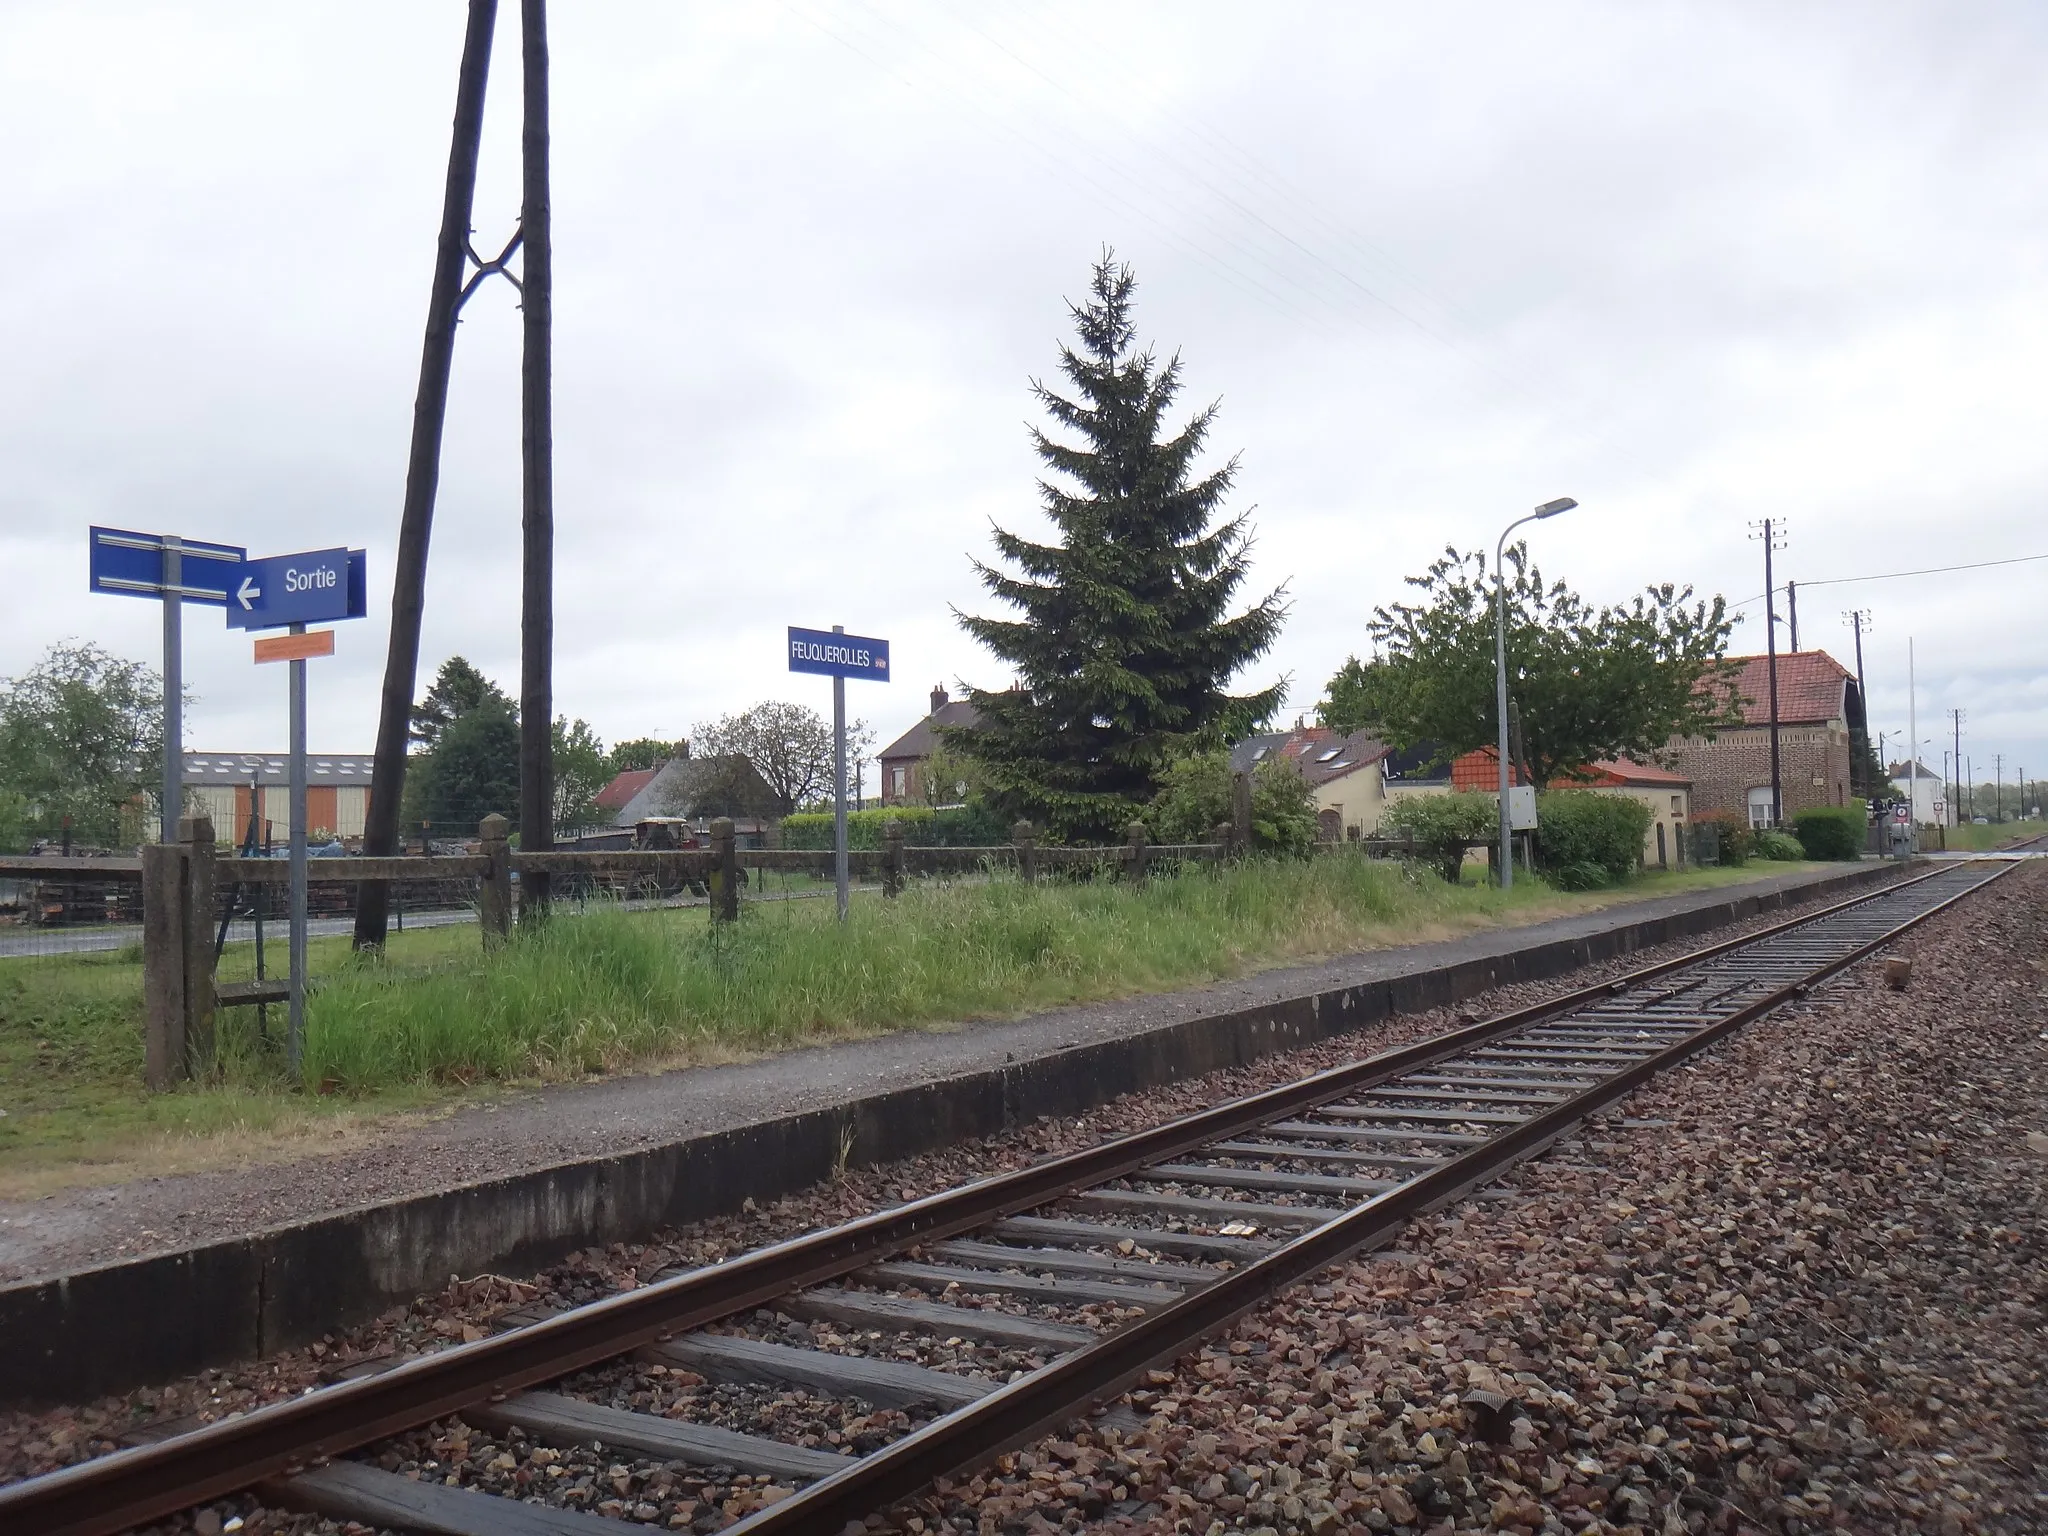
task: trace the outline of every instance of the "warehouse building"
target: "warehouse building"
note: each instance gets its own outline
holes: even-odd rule
[[[289,837],[289,756],[281,753],[231,753],[187,752],[184,756],[187,813],[211,818],[219,842],[239,844],[246,834],[253,805],[273,844],[282,845]],[[310,841],[355,840],[364,835],[373,760],[369,754],[307,754],[307,827]],[[266,831],[259,823],[258,841],[265,839]]]

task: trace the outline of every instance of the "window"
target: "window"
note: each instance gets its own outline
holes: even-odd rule
[[[1682,814],[1683,807],[1682,796],[1674,794],[1670,798],[1670,808],[1672,815],[1676,816]]]
[[[1750,826],[1755,830],[1772,826],[1772,788],[1768,785],[1751,788],[1748,792],[1748,814]]]
[[[1336,758],[1342,749],[1336,748],[1325,751],[1318,756],[1317,761],[1321,763],[1326,763]]]
[[[902,766],[893,766],[891,770],[891,792],[899,798],[905,794],[906,774],[906,768]]]

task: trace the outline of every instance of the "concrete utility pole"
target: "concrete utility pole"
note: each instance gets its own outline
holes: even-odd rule
[[[1796,583],[1788,580],[1787,587],[1789,634],[1789,647],[1791,653],[1796,654],[1799,650],[1799,637],[1796,595]]]
[[[1953,733],[1953,763],[1955,775],[1954,796],[1951,802],[1957,825],[1961,825],[1963,818],[1962,774],[1964,770],[1964,759],[1960,749],[1960,727],[1964,718],[1965,711],[1959,707],[1951,709]]]
[[[497,0],[470,0],[418,387],[395,562],[391,625],[364,836],[364,853],[385,858],[396,853],[423,609],[426,564],[436,497],[457,317],[464,297],[481,130]],[[354,942],[356,948],[382,948],[387,930],[389,886],[374,880],[359,887]]]
[[[1767,518],[1752,524],[1753,536],[1759,537],[1764,546],[1767,618],[1767,662],[1770,760],[1771,772],[1771,826],[1781,825],[1783,808],[1775,634],[1775,593],[1773,569],[1773,555],[1783,534],[1775,519]]]
[[[551,307],[552,273],[550,182],[549,68],[545,0],[521,0],[524,97],[522,237],[524,250],[521,282],[523,321],[522,402],[522,508],[523,556],[520,781],[520,831],[522,852],[540,852],[554,847],[551,683],[553,514],[551,398]],[[521,879],[520,920],[546,912],[551,882],[548,874],[527,870]]]
[[[1913,639],[1909,635],[1909,728],[1908,735],[1909,815],[1912,819],[1909,829],[1909,848],[1918,841],[1918,787],[1920,780],[1920,767],[1917,756],[1919,743],[1917,732],[1917,689]]]
[[[1844,619],[1849,622],[1854,632],[1857,683],[1865,720],[1864,736],[1867,750],[1870,737],[1868,725],[1870,702],[1865,676],[1862,644],[1865,627],[1870,617],[1867,610],[1852,610],[1844,613]],[[1865,795],[1875,799],[1879,788],[1877,783],[1865,785]],[[1879,764],[1881,772],[1887,769],[1880,747]]]
[[[1995,781],[1993,811],[1993,820],[2000,823],[2004,820],[2002,812],[2002,753],[1994,754]]]

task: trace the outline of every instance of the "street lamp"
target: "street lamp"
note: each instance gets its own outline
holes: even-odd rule
[[[1578,506],[1576,499],[1565,497],[1541,504],[1532,512],[1508,524],[1497,542],[1495,569],[1497,602],[1496,645],[1498,734],[1500,883],[1503,891],[1512,887],[1512,849],[1509,803],[1510,774],[1509,763],[1507,680],[1505,657],[1505,592],[1502,565],[1506,537],[1516,528],[1527,522],[1549,518]]]

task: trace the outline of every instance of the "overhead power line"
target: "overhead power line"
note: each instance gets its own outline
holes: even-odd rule
[[[1930,568],[1841,578],[1831,578],[1799,582],[1801,587],[1844,584],[1938,574],[2048,560],[2048,554],[2032,555]],[[1728,606],[1733,611],[1763,600],[1764,594],[1760,593]]]

